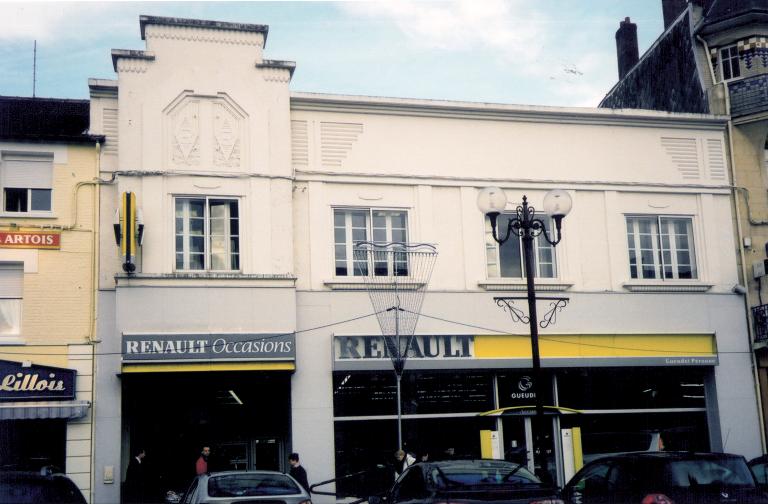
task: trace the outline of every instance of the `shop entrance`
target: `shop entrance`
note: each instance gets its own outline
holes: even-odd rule
[[[554,429],[553,417],[548,415],[541,419],[530,416],[506,416],[501,418],[501,424],[503,436],[503,459],[521,464],[539,477],[543,481],[554,485],[557,481],[557,453]]]
[[[266,470],[281,471],[285,469],[283,461],[287,458],[284,448],[283,439],[276,437],[270,437],[238,442],[224,442],[213,447],[221,460],[222,470]]]
[[[286,372],[218,372],[140,373],[133,375],[123,375],[123,481],[128,461],[137,449],[144,448],[148,454],[145,459],[151,493],[161,497],[169,490],[184,490],[194,475],[195,463],[203,446],[208,446],[212,449],[208,463],[209,471],[254,469],[287,470],[287,444],[290,437],[290,374]]]

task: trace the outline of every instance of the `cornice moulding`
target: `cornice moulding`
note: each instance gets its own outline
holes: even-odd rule
[[[219,29],[212,29],[207,27],[187,26],[159,26],[153,25],[147,27],[145,34],[145,40],[157,39],[176,40],[192,42],[204,42],[235,45],[250,46],[264,48],[264,37],[262,33],[258,32],[246,32],[233,30]]]
[[[728,116],[663,112],[628,109],[609,109],[561,107],[528,106],[475,102],[468,102],[339,95],[327,95],[311,93],[295,93],[291,94],[291,111],[309,111],[433,117],[566,124],[614,125],[668,128],[673,127],[700,130],[723,131],[727,124]]]

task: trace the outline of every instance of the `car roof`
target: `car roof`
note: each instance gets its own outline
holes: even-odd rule
[[[263,470],[231,470],[229,471],[222,471],[207,473],[206,476],[211,477],[227,475],[242,475],[246,474],[267,475],[279,475],[286,476],[286,474],[282,472],[277,471]]]
[[[53,478],[62,478],[69,479],[66,475],[62,473],[42,474],[38,471],[1,470],[0,473],[0,480],[24,479],[29,480],[49,480]]]
[[[454,466],[459,467],[463,466],[498,465],[517,465],[515,463],[503,460],[493,459],[447,459],[443,460],[431,460],[424,462],[419,462],[414,465],[429,465]]]
[[[664,451],[660,452],[633,452],[618,454],[606,457],[602,457],[596,461],[611,459],[640,459],[663,460],[682,460],[707,459],[744,458],[740,455],[725,453],[699,452],[681,451]]]

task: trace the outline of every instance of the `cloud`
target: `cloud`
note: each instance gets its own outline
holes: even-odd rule
[[[124,15],[136,11],[136,4],[126,3],[81,2],[0,2],[0,41],[25,40],[37,40],[47,42],[73,39],[92,40],[117,31],[135,30],[136,16]]]
[[[437,2],[421,2],[398,0],[385,2],[348,2],[339,4],[341,9],[352,15],[391,21],[416,44],[424,48],[448,51],[492,51],[506,63],[518,62],[523,69],[538,60],[548,34],[542,29],[546,21],[546,17],[526,0],[485,0],[481,2],[469,0],[453,0]]]

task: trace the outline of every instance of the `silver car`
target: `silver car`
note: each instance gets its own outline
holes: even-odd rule
[[[273,471],[225,471],[199,475],[194,479],[181,500],[181,504],[225,504],[250,503],[257,504],[264,501],[274,504],[278,502],[286,504],[311,504],[309,493],[301,487],[297,481],[287,474]]]

